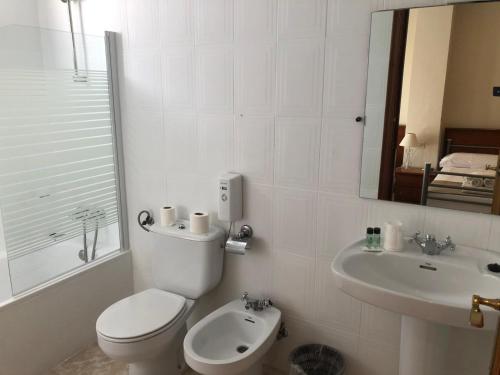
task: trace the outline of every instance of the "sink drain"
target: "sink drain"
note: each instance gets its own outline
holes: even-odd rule
[[[248,350],[248,346],[244,345],[241,345],[236,348],[236,349],[238,353],[243,353]]]

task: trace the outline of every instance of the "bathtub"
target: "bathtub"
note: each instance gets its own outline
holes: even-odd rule
[[[14,295],[24,292],[32,288],[78,268],[86,263],[80,259],[78,255],[79,251],[83,249],[83,241],[82,236],[79,236],[18,258],[12,259],[8,262],[5,253],[0,253],[0,303],[4,302]],[[96,260],[108,254],[119,251],[120,247],[120,241],[118,224],[116,223],[99,229],[96,253]],[[94,232],[87,233],[88,255],[90,260]]]

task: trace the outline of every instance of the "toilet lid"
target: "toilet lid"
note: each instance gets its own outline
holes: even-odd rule
[[[185,304],[185,298],[176,294],[157,289],[149,289],[121,300],[108,307],[99,317],[96,323],[96,330],[101,334],[110,338],[117,339],[128,339],[147,335],[163,328],[171,322],[183,311]]]

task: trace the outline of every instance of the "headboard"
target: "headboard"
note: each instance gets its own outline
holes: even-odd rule
[[[492,154],[498,155],[500,151],[500,130],[494,129],[457,128],[445,128],[444,132],[442,149],[441,154],[441,158],[449,154],[457,152]]]

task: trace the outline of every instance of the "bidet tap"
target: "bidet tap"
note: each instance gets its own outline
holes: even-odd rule
[[[420,234],[420,232],[416,232],[411,241],[415,241],[421,249],[424,254],[431,255],[439,255],[443,251],[447,249],[454,251],[456,247],[452,241],[450,236],[448,236],[442,241],[437,241],[434,235],[430,234],[426,234],[423,238]]]
[[[244,302],[245,309],[247,310],[251,309],[255,311],[262,311],[267,308],[271,307],[273,304],[271,300],[267,298],[259,299],[257,299],[249,298],[247,292],[243,292],[241,299],[242,302]]]

